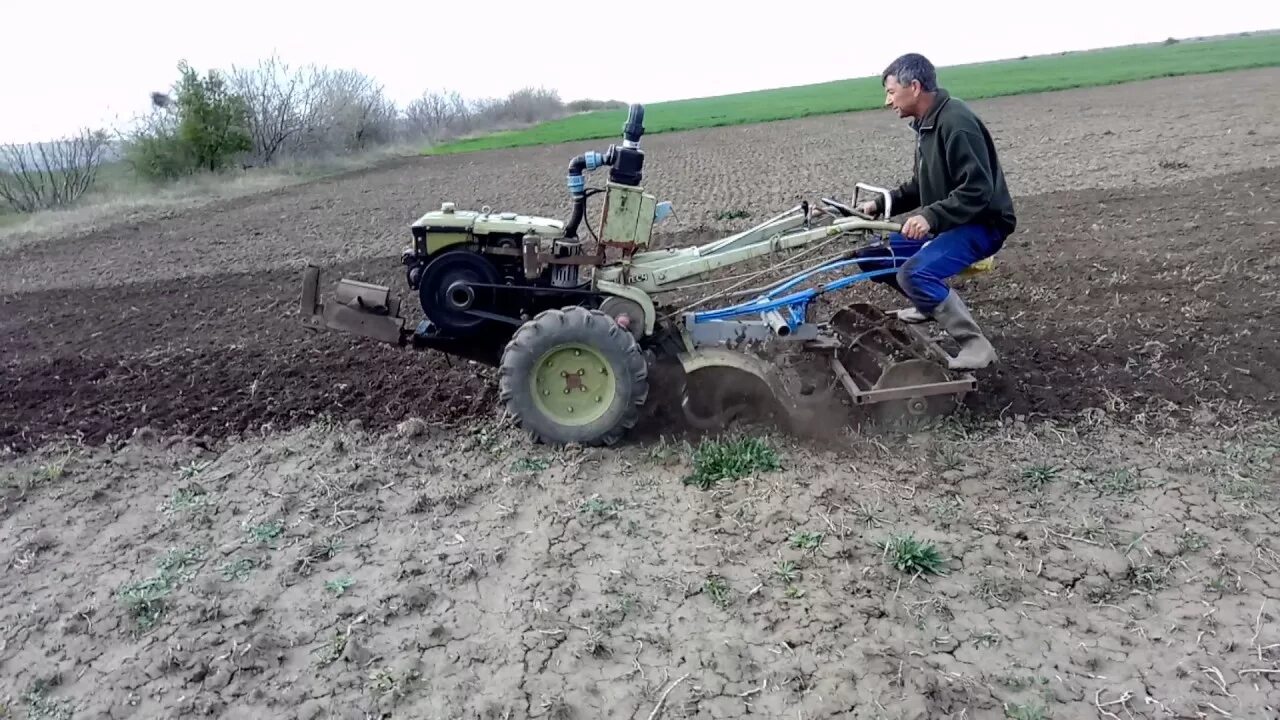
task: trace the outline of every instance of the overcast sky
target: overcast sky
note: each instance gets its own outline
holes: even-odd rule
[[[1025,0],[911,0],[907,2],[855,3],[845,0],[765,2],[748,11],[740,0],[580,0],[576,2],[513,0],[401,3],[379,0],[336,3],[232,0],[188,4],[150,0],[63,0],[58,2],[10,0],[3,11],[5,29],[0,47],[0,141],[44,141],[88,124],[117,125],[146,110],[150,91],[168,89],[176,78],[178,60],[185,58],[198,69],[253,63],[275,52],[288,62],[353,67],[376,77],[396,101],[404,103],[428,89],[454,88],[469,97],[499,96],[527,84],[557,89],[565,100],[589,98],[650,102],[875,74],[898,53],[921,52],[940,65],[1202,35],[1280,28],[1280,1],[1220,0],[1207,4],[1178,0],[1084,0],[1038,3]]]

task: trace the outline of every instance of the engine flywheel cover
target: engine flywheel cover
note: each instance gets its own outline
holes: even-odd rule
[[[498,284],[497,270],[486,258],[468,250],[455,250],[444,253],[430,262],[422,273],[419,289],[421,307],[428,318],[446,334],[466,334],[474,331],[488,321],[467,311],[473,309],[491,309],[494,304],[494,290],[490,288],[475,288],[473,284]]]

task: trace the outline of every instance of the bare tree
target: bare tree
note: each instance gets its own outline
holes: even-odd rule
[[[457,123],[458,127],[469,131],[472,128],[474,120],[474,109],[471,103],[466,100],[461,94],[455,91],[450,93],[449,100],[451,108],[451,113],[455,123]]]
[[[109,146],[109,136],[105,131],[84,129],[78,135],[44,143],[10,144],[0,145],[0,196],[14,211],[26,213],[63,206],[73,203],[92,187]]]
[[[320,98],[322,74],[313,65],[291,70],[288,64],[273,55],[254,68],[231,68],[230,79],[233,90],[244,99],[249,109],[249,129],[253,142],[255,159],[263,164],[270,164],[278,153],[284,152],[301,140],[301,136],[315,131],[320,121]]]
[[[486,99],[468,100],[456,91],[428,91],[410,103],[404,111],[404,123],[408,132],[435,140],[461,135],[480,128],[482,119],[493,114],[493,109],[501,106],[504,101],[496,99]]]
[[[410,103],[405,110],[405,122],[410,131],[431,138],[441,137],[455,122],[454,107],[449,96],[442,92],[428,91]]]
[[[326,149],[351,151],[388,141],[393,137],[397,108],[385,95],[383,87],[372,78],[356,70],[345,69],[325,72],[320,99],[323,126],[330,131]]]

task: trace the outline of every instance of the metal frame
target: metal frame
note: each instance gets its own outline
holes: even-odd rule
[[[803,204],[742,232],[698,246],[638,252],[628,260],[598,268],[594,272],[594,279],[640,290],[652,295],[679,289],[678,284],[686,280],[745,261],[804,247],[818,241],[846,234],[876,232],[895,232],[901,229],[901,224],[853,217],[837,219],[832,225],[795,231],[809,222]]]
[[[960,379],[942,382],[879,389],[863,390],[859,388],[843,363],[833,356],[829,361],[837,377],[856,405],[862,405],[895,400],[900,400],[937,395],[956,394],[976,390],[976,379],[970,375],[966,375]]]
[[[808,304],[818,296],[828,292],[838,291],[856,283],[873,278],[898,273],[897,268],[861,272],[836,279],[816,288],[810,288],[776,298],[772,296],[790,289],[817,275],[866,261],[863,257],[832,262],[805,271],[801,276],[785,281],[767,292],[751,300],[721,309],[689,313],[689,320],[695,324],[717,321],[748,314],[774,314],[784,318],[790,331],[807,322]]]

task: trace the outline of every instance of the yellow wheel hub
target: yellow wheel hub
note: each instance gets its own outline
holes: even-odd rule
[[[604,356],[588,346],[580,344],[567,344],[556,347],[545,354],[533,365],[531,381],[535,404],[539,410],[557,422],[566,425],[582,425],[596,420],[608,410],[614,399],[616,391],[616,380],[612,369]]]

